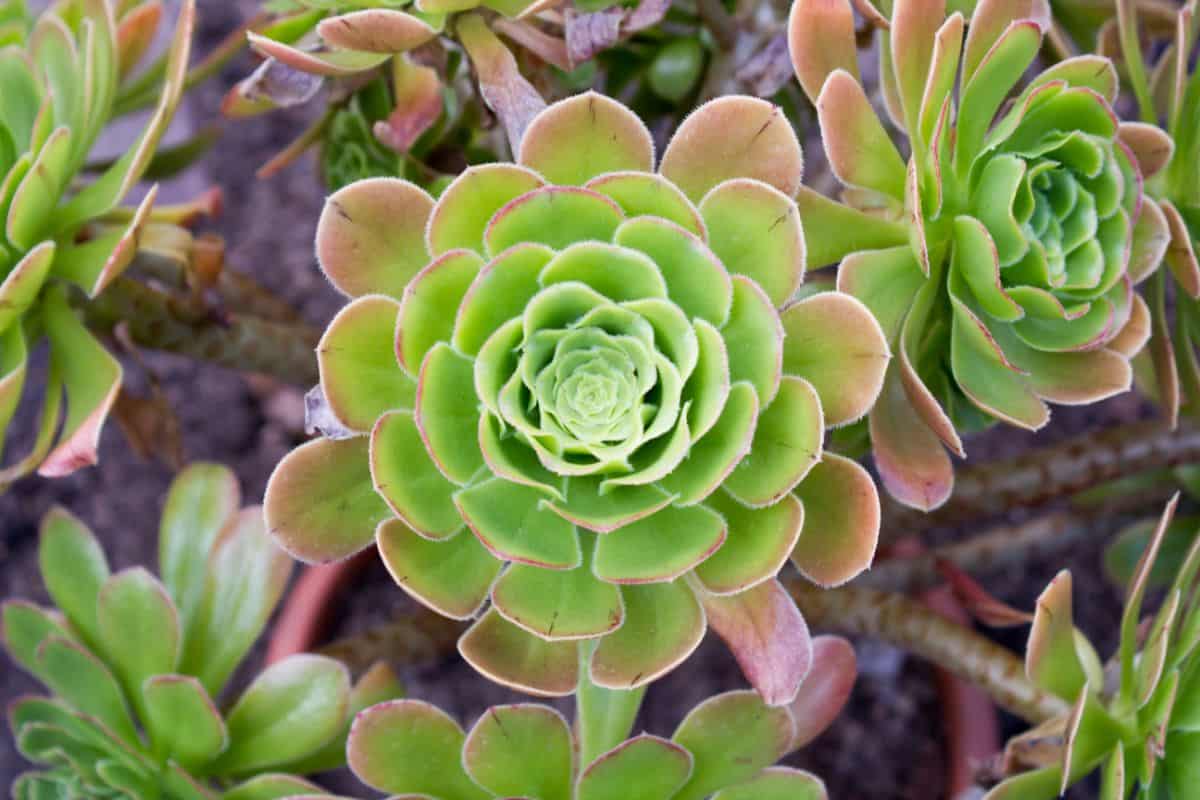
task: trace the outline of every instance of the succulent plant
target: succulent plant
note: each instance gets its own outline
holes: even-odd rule
[[[1026,671],[1032,683],[1072,704],[1069,714],[1048,721],[1008,744],[1004,766],[1017,774],[998,785],[987,796],[988,800],[1049,800],[1097,769],[1102,770],[1101,800],[1122,800],[1138,788],[1139,796],[1178,800],[1192,797],[1200,779],[1200,593],[1200,541],[1193,529],[1169,534],[1184,537],[1191,543],[1173,579],[1168,579],[1165,600],[1155,615],[1143,620],[1143,603],[1171,524],[1177,498],[1168,505],[1132,575],[1120,627],[1120,647],[1109,664],[1103,667],[1095,649],[1073,625],[1071,573],[1061,572],[1039,598],[1027,650]]]
[[[466,660],[495,680],[552,696],[576,690],[582,657],[595,683],[614,688],[640,687],[673,668],[699,644],[708,623],[730,644],[748,676],[772,704],[790,701],[808,666],[808,629],[774,577],[790,556],[804,573],[823,586],[843,583],[871,564],[878,534],[879,502],[870,476],[853,461],[822,450],[823,429],[861,418],[876,396],[889,355],[878,325],[860,301],[830,290],[792,301],[804,273],[804,235],[792,194],[800,184],[801,147],[777,107],[749,97],[726,97],[701,106],[678,130],[654,173],[651,135],[635,115],[616,101],[589,92],[554,104],[534,119],[519,146],[519,163],[471,167],[435,200],[409,182],[384,179],[356,183],[330,197],[319,223],[317,253],[326,276],[353,300],[330,324],[318,349],[323,396],[341,428],[296,450],[280,462],[264,500],[270,529],[288,551],[311,563],[340,559],[375,542],[397,584],[447,617],[479,618],[459,643]]]
[[[38,550],[43,579],[58,609],[46,609],[21,601],[6,602],[2,609],[3,644],[14,661],[48,687],[54,696],[18,698],[8,715],[19,751],[43,769],[16,777],[13,798],[132,798],[136,800],[279,797],[316,791],[312,784],[282,771],[318,771],[344,764],[343,746],[353,714],[371,704],[401,696],[400,686],[388,668],[374,667],[352,689],[346,669],[333,659],[305,654],[284,659],[262,671],[223,716],[215,704],[234,671],[251,648],[285,589],[293,564],[266,534],[260,507],[239,509],[239,489],[233,474],[217,465],[193,464],[173,482],[163,514],[159,544],[162,582],[141,566],[111,574],[104,552],[86,525],[60,508],[44,517]]]
[[[810,267],[840,262],[838,288],[865,301],[879,319],[896,354],[868,425],[877,466],[887,488],[899,501],[925,510],[944,503],[953,488],[953,467],[945,448],[962,456],[961,432],[998,420],[1036,431],[1050,418],[1047,402],[1084,405],[1126,390],[1131,382],[1130,360],[1149,335],[1144,306],[1132,288],[1158,266],[1157,217],[1142,200],[1142,180],[1155,172],[1156,154],[1141,144],[1162,142],[1161,130],[1119,123],[1111,107],[1117,91],[1117,72],[1105,58],[1085,56],[1069,59],[1035,76],[1006,107],[1012,88],[1037,56],[1050,15],[1045,0],[980,0],[968,24],[959,11],[947,17],[945,0],[895,0],[882,50],[882,81],[889,114],[908,136],[913,156],[906,165],[859,83],[850,0],[796,0],[790,20],[791,53],[799,80],[818,110],[826,154],[844,189],[840,203],[804,189],[798,198],[808,233]]]
[[[145,171],[177,105],[189,56],[194,14],[193,0],[183,3],[157,108],[131,148],[96,179],[86,183],[79,178],[94,143],[112,116],[118,88],[153,39],[157,2],[115,4],[106,0],[60,0],[34,20],[15,12],[4,26],[6,44],[0,52],[0,84],[6,97],[0,121],[0,204],[5,222],[0,251],[0,445],[25,391],[29,354],[42,338],[49,341],[50,361],[40,426],[32,452],[0,472],[0,488],[36,468],[45,476],[60,476],[95,462],[100,429],[116,397],[122,374],[120,365],[86,329],[71,308],[70,293],[77,290],[94,297],[125,269],[133,258],[142,229],[152,218],[156,191],[152,188],[135,210],[117,208]],[[65,423],[58,429],[65,395]]]
[[[824,800],[827,794],[820,778],[799,770],[771,766],[780,758],[808,744],[839,714],[856,677],[854,651],[845,640],[820,636],[815,641],[814,677],[790,707],[770,707],[753,691],[732,692],[713,697],[690,711],[670,740],[645,733],[627,740],[638,705],[617,704],[622,713],[602,717],[602,725],[588,725],[584,703],[574,729],[557,710],[543,705],[523,704],[489,708],[468,733],[438,708],[416,700],[402,700],[375,705],[357,716],[347,744],[348,762],[357,776],[375,789],[404,797],[427,797],[431,800],[485,800],[489,798],[528,797],[540,800],[625,800],[632,798],[670,800]]]

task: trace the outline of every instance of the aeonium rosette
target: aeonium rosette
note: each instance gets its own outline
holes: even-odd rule
[[[790,21],[791,53],[801,83],[818,108],[826,153],[845,190],[840,204],[805,190],[798,198],[809,230],[810,263],[819,266],[840,261],[839,287],[872,307],[897,353],[868,424],[877,463],[887,488],[901,501],[921,509],[939,506],[950,495],[954,472],[945,448],[962,456],[961,431],[999,420],[1036,431],[1050,418],[1047,402],[1084,405],[1126,390],[1131,386],[1130,360],[1148,336],[1148,314],[1132,286],[1156,268],[1164,237],[1162,214],[1143,211],[1142,178],[1163,162],[1150,146],[1163,140],[1118,120],[1111,107],[1119,86],[1112,62],[1096,56],[1073,57],[1041,73],[1010,101],[1015,84],[1038,55],[1051,14],[1045,0],[980,0],[968,23],[959,12],[946,17],[946,0],[896,0],[883,46],[883,84],[889,112],[910,139],[912,158],[905,164],[858,81],[852,8],[848,0],[796,0]]]
[[[325,273],[354,300],[332,322],[319,348],[322,391],[348,436],[307,443],[282,461],[267,490],[266,509],[272,531],[290,552],[311,562],[339,559],[375,541],[395,580],[413,596],[447,616],[478,619],[459,644],[464,657],[491,678],[546,695],[575,691],[583,657],[597,685],[624,688],[642,686],[674,667],[698,645],[709,623],[730,643],[748,675],[770,703],[787,702],[811,659],[806,625],[774,577],[790,557],[819,584],[844,583],[870,564],[878,534],[878,499],[870,478],[858,464],[822,450],[823,429],[862,417],[878,392],[889,354],[878,325],[860,301],[832,291],[788,304],[802,281],[806,244],[793,194],[801,183],[802,152],[780,110],[753,98],[731,97],[709,102],[682,124],[655,173],[652,139],[642,122],[619,102],[589,93],[550,106],[528,125],[516,163],[471,167],[436,200],[404,180],[378,179],[353,184],[330,198],[319,226],[317,252]]]

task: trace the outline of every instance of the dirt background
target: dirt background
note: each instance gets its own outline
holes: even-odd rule
[[[170,184],[168,196],[180,200],[215,184],[225,191],[225,211],[211,228],[227,238],[231,263],[290,301],[314,324],[328,320],[342,302],[319,274],[312,253],[313,234],[324,193],[309,159],[265,183],[254,179],[254,170],[301,131],[310,113],[302,110],[224,126],[226,133],[201,168]],[[883,644],[857,642],[862,673],[847,711],[824,736],[789,762],[822,775],[834,800],[932,800],[943,796],[943,761],[936,697],[929,666]],[[100,466],[57,481],[28,478],[0,497],[0,596],[48,600],[37,575],[36,534],[38,519],[52,507],[61,504],[93,526],[116,569],[155,562],[157,521],[171,474],[167,467],[135,457],[114,424],[103,435]],[[268,395],[244,376],[171,356],[147,356],[178,414],[187,459],[222,461],[238,473],[247,502],[259,502],[272,466],[294,445],[299,394]],[[641,725],[667,736],[688,709],[712,693],[744,687],[739,672],[721,645],[710,639],[686,665],[651,689]],[[455,659],[402,673],[412,695],[436,702],[469,725],[489,704],[511,702],[520,696],[488,684]],[[1107,648],[1121,602],[1099,575],[1100,540],[1072,552],[1066,563],[1076,574],[1077,608],[1086,631]],[[358,632],[395,614],[406,600],[377,565],[342,603],[338,633]],[[173,138],[218,119],[221,96],[252,64],[246,57],[186,98]],[[1126,397],[1083,412],[1060,412],[1038,441],[1047,442],[1146,413],[1135,399]],[[1039,564],[981,577],[1001,598],[1026,608],[1062,564]],[[257,8],[256,0],[205,0],[200,4],[199,47],[203,53]],[[968,445],[973,461],[1001,457],[1029,448],[1034,438],[1006,429],[979,437]],[[39,688],[0,653],[0,702]],[[6,786],[25,766],[6,735],[0,737],[0,786]],[[32,417],[27,409],[16,421],[10,453],[21,453],[29,442]],[[354,783],[344,776],[332,776],[329,785],[353,792]],[[1023,633],[1005,637],[1006,644],[1019,648]],[[144,386],[145,376],[133,371],[131,383]],[[256,670],[261,647],[244,672]],[[1005,720],[1008,734],[1020,729],[1014,720]],[[1094,797],[1086,786],[1071,797]],[[819,149],[809,144],[810,162]]]

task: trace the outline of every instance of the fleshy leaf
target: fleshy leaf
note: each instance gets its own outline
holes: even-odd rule
[[[267,485],[264,503],[268,530],[281,546],[295,557],[310,563],[322,563],[345,558],[369,545],[378,522],[390,516],[387,505],[376,493],[372,483],[367,436],[341,440],[318,439],[296,448],[279,463]]]
[[[833,172],[843,184],[873,190],[903,202],[906,166],[872,107],[861,84],[849,73],[840,69],[831,74],[826,81],[816,102],[825,147]]]
[[[804,520],[804,506],[791,494],[769,507],[755,509],[746,507],[724,492],[715,492],[706,503],[724,517],[729,528],[726,540],[714,554],[696,568],[696,574],[707,590],[715,594],[735,594],[776,576],[786,562],[800,535]]]
[[[560,101],[546,108],[531,121],[521,141],[518,162],[534,170],[554,184],[581,185],[600,174],[628,171],[650,172],[653,168],[654,148],[650,133],[638,116],[617,101],[595,92],[587,92]]]
[[[838,717],[849,699],[857,678],[857,660],[853,646],[845,639],[835,636],[818,636],[813,639],[813,666],[794,702],[789,707],[796,725],[796,735],[788,749],[796,750],[806,746],[824,732]]]
[[[770,580],[737,595],[723,596],[700,593],[700,599],[707,613],[709,625],[729,646],[747,678],[762,696],[764,702],[772,706],[786,705],[794,700],[812,665],[812,647],[808,627],[792,599],[776,580]]]
[[[844,584],[870,567],[878,544],[881,515],[879,499],[874,483],[869,474],[855,462],[833,453],[827,453],[796,490],[796,494],[804,504],[805,514],[804,527],[792,556],[793,562],[806,577],[823,586],[829,587]]]
[[[600,537],[597,546],[594,570],[601,580],[616,583],[659,583],[674,580],[705,560],[720,547],[726,537],[726,526],[720,515],[702,505],[681,508],[672,506]],[[663,531],[673,531],[670,535],[664,535]]]
[[[681,579],[670,583],[621,586],[625,609],[625,620],[621,627],[601,639],[591,660],[590,673],[592,681],[603,687],[616,690],[626,690],[645,686],[682,663],[700,643],[706,630],[705,614],[694,594],[685,581]]]
[[[98,594],[110,575],[107,559],[98,542],[87,526],[64,509],[54,508],[43,519],[40,526],[38,558],[43,581],[54,603],[87,641],[97,643],[101,640],[97,612]]]
[[[699,317],[716,326],[722,326],[727,321],[732,300],[732,287],[728,273],[721,261],[699,237],[663,219],[651,216],[640,216],[626,222],[616,231],[615,244],[647,254],[657,265],[666,283],[668,295],[689,318]]]
[[[460,304],[483,265],[482,259],[472,251],[454,250],[443,254],[419,272],[405,288],[396,327],[396,354],[403,369],[415,377],[421,368],[424,357],[437,343],[450,342]]]
[[[348,672],[342,664],[329,658],[305,654],[290,657],[268,668],[244,692],[228,714],[229,745],[212,768],[228,774],[245,773],[300,758],[318,749],[339,731],[348,701],[350,684]]]
[[[496,706],[489,708],[468,734],[463,748],[462,761],[473,780],[488,791],[498,796],[525,796],[542,798],[546,800],[569,800],[571,793],[573,754],[571,733],[565,719],[556,711],[545,706],[523,705]]]
[[[783,362],[783,374],[800,376],[811,384],[819,397],[825,424],[831,426],[847,424],[863,417],[874,404],[880,393],[891,354],[882,328],[864,304],[849,295],[825,292],[790,305],[781,314],[785,332]]]
[[[722,788],[750,779],[786,752],[794,734],[794,723],[788,710],[767,706],[756,693],[742,691],[723,694],[709,699],[691,711],[677,729],[672,739],[691,753],[695,760],[695,767],[689,781],[672,800],[699,800]]]
[[[431,254],[439,255],[454,249],[466,249],[484,254],[484,233],[491,219],[499,210],[518,197],[544,185],[544,181],[534,172],[514,164],[495,163],[468,167],[441,194],[430,217],[427,233],[427,243]]]
[[[180,656],[182,639],[178,614],[164,587],[145,568],[132,568],[113,575],[101,588],[97,598],[97,619],[104,650],[129,696],[136,697],[146,679],[154,675],[174,672]]]
[[[184,469],[173,482],[166,500],[159,529],[159,564],[162,578],[178,611],[182,630],[188,632],[204,594],[206,570],[210,553],[220,533],[236,513],[240,505],[240,491],[236,476],[226,467],[214,464],[196,463]]]
[[[693,768],[693,758],[685,748],[664,739],[644,734],[627,741],[601,756],[585,767],[580,776],[576,792],[577,800],[612,800],[619,797],[623,800],[666,800],[673,797],[689,778]]]
[[[339,421],[351,430],[362,433],[369,432],[380,415],[390,410],[412,408],[416,392],[415,382],[399,368],[393,343],[399,306],[392,298],[380,295],[369,295],[357,299],[342,309],[329,324],[317,348],[317,359],[325,398]]]
[[[1070,572],[1062,571],[1049,585],[1039,598],[1027,649],[1026,673],[1036,684],[1063,698],[1075,698],[1087,682],[1087,674],[1080,660],[1076,645],[1076,632],[1073,621],[1071,592],[1072,584]]]
[[[546,498],[541,492],[531,487],[494,478],[462,490],[454,495],[454,501],[465,522],[490,551],[499,558],[551,569],[573,569],[581,563],[582,557],[578,534],[572,524],[542,505]]]
[[[799,484],[820,459],[824,427],[820,400],[811,384],[802,378],[787,375],[781,383],[780,389],[773,402],[760,413],[752,442],[750,454],[737,465],[723,483],[723,487],[742,503],[752,507],[762,507],[774,504]]]
[[[430,456],[412,414],[398,410],[381,417],[370,438],[370,471],[375,489],[395,514],[417,533],[432,539],[446,538],[462,528],[463,521],[453,504],[453,495],[457,487],[444,476]],[[382,513],[372,520],[377,523],[388,516]]]
[[[746,782],[720,792],[713,796],[713,800],[826,800],[827,796],[824,784],[819,777],[810,773],[783,767],[773,767],[764,770],[758,775]]]
[[[596,637],[610,632],[620,626],[625,618],[619,587],[599,580],[592,572],[592,555],[585,549],[583,564],[574,569],[562,571],[521,564],[511,565],[499,579],[491,591],[494,608],[509,621],[541,637],[551,641]]]
[[[791,7],[788,23],[788,44],[794,71],[809,100],[816,103],[828,76],[836,70],[845,70],[851,77],[858,78],[856,29],[853,11],[847,0],[796,0]]]
[[[455,721],[434,706],[415,700],[398,700],[374,706],[360,714],[354,722],[347,745],[347,756],[350,767],[358,778],[379,791],[400,795],[426,795],[454,800],[486,800],[490,795],[472,782],[463,769],[461,755],[465,734]]]
[[[767,183],[789,196],[794,196],[801,183],[803,171],[803,155],[795,133],[780,108],[760,99],[736,95],[717,98],[702,105],[683,121],[664,151],[660,172],[682,189],[693,201],[697,201],[718,184],[730,178],[751,178]]]
[[[156,751],[164,754],[185,767],[195,767],[209,762],[224,750],[229,742],[223,718],[197,679],[184,675],[158,675],[147,680],[142,690],[147,717],[147,724]]]
[[[323,272],[339,290],[352,297],[379,292],[400,299],[407,284],[430,260],[425,243],[426,225],[435,203],[424,190],[406,181],[389,178],[373,178],[351,184],[328,197],[317,227],[317,255]]]
[[[438,32],[422,19],[399,10],[374,8],[344,14],[323,19],[317,26],[317,32],[325,42],[339,49],[391,55],[418,47],[436,36]]]
[[[805,239],[799,211],[791,197],[763,182],[747,179],[734,179],[720,183],[704,196],[699,206],[708,230],[708,244],[730,273],[749,276],[762,288],[775,306],[781,306],[789,300],[802,281],[806,262]]]
[[[381,522],[376,538],[381,558],[395,581],[415,598],[442,614],[457,619],[470,619],[481,609],[502,566],[501,562],[491,555],[469,530],[461,530],[446,540],[432,541],[414,532],[401,520],[394,519]]]
[[[504,619],[494,610],[490,610],[459,640],[459,650],[464,659],[483,675],[500,684],[541,696],[565,696],[575,692],[578,685],[578,643],[570,641],[548,642],[516,626]]]
[[[216,696],[240,661],[254,644],[283,593],[292,572],[293,562],[266,532],[263,510],[259,507],[250,507],[235,516],[221,534],[210,557],[203,596],[197,609],[194,624],[187,632],[180,664],[180,671],[198,677],[212,695]]]

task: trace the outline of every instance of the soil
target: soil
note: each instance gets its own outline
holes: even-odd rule
[[[225,191],[225,213],[210,227],[227,239],[231,264],[283,296],[316,325],[330,318],[342,302],[319,274],[312,253],[313,232],[324,194],[311,161],[305,160],[265,183],[255,179],[254,170],[302,130],[310,113],[303,110],[224,125],[224,135],[201,169],[171,183],[169,195],[179,200],[215,184]],[[943,766],[937,705],[929,666],[879,643],[857,642],[862,674],[846,712],[829,731],[790,762],[822,775],[834,800],[932,800],[943,796]],[[172,471],[160,463],[136,457],[115,425],[108,425],[102,439],[100,466],[58,481],[28,478],[0,497],[0,597],[21,597],[44,603],[48,599],[37,575],[37,521],[55,504],[66,507],[94,528],[116,569],[138,564],[155,565],[157,520]],[[274,464],[299,440],[300,393],[169,355],[143,354],[178,415],[186,459],[222,461],[238,473],[247,502],[258,502]],[[1098,566],[1101,540],[1079,548],[1062,564],[1036,564],[980,578],[1002,599],[1027,608],[1057,569],[1068,565],[1076,575],[1076,607],[1083,628],[1107,648],[1120,606],[1118,594],[1102,580]],[[651,689],[641,723],[653,733],[668,734],[687,710],[710,694],[744,687],[739,671],[720,643],[711,638],[688,663]],[[411,695],[433,701],[469,724],[489,705],[523,698],[489,684],[455,659],[402,673]],[[373,566],[343,603],[337,635],[361,631],[394,615],[407,602],[380,566]],[[1045,442],[1144,414],[1136,400],[1121,398],[1083,412],[1061,412],[1037,441]],[[178,127],[196,129],[217,118],[222,95],[252,64],[246,56],[187,97]],[[201,3],[200,49],[212,46],[258,7],[256,0]],[[985,434],[968,444],[973,461],[1001,457],[1030,446],[1034,438],[1008,430]],[[39,688],[0,653],[0,702]],[[25,766],[7,736],[0,736],[0,785],[6,786]],[[27,448],[33,418],[26,408],[15,423],[11,454]],[[347,775],[328,776],[329,787],[366,796]],[[1001,637],[1013,648],[1021,647],[1023,632]],[[133,386],[145,386],[146,376],[131,367]],[[1015,720],[1006,720],[1006,734],[1020,730]],[[245,669],[257,669],[261,646]],[[1071,797],[1095,797],[1086,787]]]

